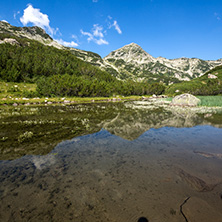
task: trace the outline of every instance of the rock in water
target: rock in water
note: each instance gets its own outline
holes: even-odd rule
[[[199,178],[188,173],[181,169],[179,172],[179,176],[190,185],[196,190],[200,192],[207,192],[211,191],[219,184],[221,183],[215,184],[208,184],[203,180]]]
[[[185,93],[187,94],[182,94],[175,97],[173,99],[171,103],[171,105],[180,106],[197,106],[200,101],[198,98],[190,94],[189,94]]]

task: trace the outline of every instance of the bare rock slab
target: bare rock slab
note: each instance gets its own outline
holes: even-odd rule
[[[182,94],[175,97],[173,99],[170,105],[177,106],[197,106],[198,104],[199,102],[200,104],[200,99],[199,99],[196,97],[190,94],[186,93],[187,94]]]

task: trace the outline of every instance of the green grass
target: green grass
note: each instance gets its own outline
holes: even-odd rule
[[[202,102],[198,105],[203,106],[207,106],[209,107],[218,106],[222,107],[222,96],[197,96],[201,101]]]
[[[65,98],[59,97],[55,97],[49,98],[43,97],[39,98],[36,93],[36,84],[26,83],[22,83],[6,82],[0,81],[0,105],[7,104],[7,105],[11,105],[15,103],[18,104],[28,104],[26,103],[35,104],[44,104],[49,102],[56,103],[61,104],[59,103],[64,103],[65,100],[70,102],[71,103],[81,103],[102,102],[113,101],[126,100],[138,100],[142,98],[141,96],[130,96],[124,97],[124,96],[102,97],[63,97]]]
[[[0,105],[6,104],[11,105],[15,103],[20,104],[24,104],[28,103],[33,104],[44,104],[50,102],[59,104],[64,102],[64,100],[69,101],[71,102],[69,103],[81,103],[102,102],[113,101],[113,99],[118,101],[118,99],[121,100],[139,100],[143,97],[139,96],[129,96],[125,97],[121,96],[105,97],[67,97],[63,98],[59,97],[49,98],[42,97],[40,98],[36,96],[35,97],[36,88],[36,84],[28,83],[22,83],[6,82],[0,81]],[[206,106],[210,107],[214,106],[218,106],[222,107],[222,95],[220,96],[197,96],[201,101],[200,106]],[[171,97],[164,99],[167,101],[171,101],[173,97]],[[148,97],[150,96],[146,96],[144,97]]]
[[[4,98],[15,97],[24,97],[25,95],[29,95],[30,93],[35,92],[36,88],[36,84],[30,83],[24,83],[6,82],[0,81],[0,99]]]
[[[46,98],[38,98],[40,97],[34,98],[13,98],[15,97],[9,98],[4,98],[0,99],[0,105],[6,104],[7,105],[13,105],[14,103],[19,104],[43,104],[49,104],[50,102],[54,104],[59,104],[64,103],[68,104],[72,103],[79,104],[83,103],[102,102],[109,102],[113,101],[114,102],[118,101],[133,100],[139,100],[143,97],[139,96],[132,96],[124,97],[120,96],[118,97],[74,97],[68,97],[60,98],[62,97]]]
[[[215,106],[220,107],[222,107],[222,96],[197,96],[197,99],[198,97],[201,101],[199,105],[200,106],[215,107]],[[161,99],[167,101],[172,101],[173,97],[167,97],[169,98]]]

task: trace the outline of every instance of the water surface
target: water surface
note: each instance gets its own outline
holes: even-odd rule
[[[28,106],[23,110],[15,111],[9,110],[2,112],[1,121],[2,121],[0,134],[7,139],[1,143],[0,179],[0,221],[90,221],[121,221],[132,222],[143,216],[154,222],[195,221],[218,222],[222,221],[222,145],[222,113],[209,110],[205,111],[169,109],[165,107],[152,107],[148,105],[134,102],[123,104],[105,104],[79,105],[68,107],[43,107],[31,112]],[[57,143],[43,155],[37,153],[39,142],[41,151],[48,144],[46,140],[53,141],[53,137]],[[26,131],[34,133],[32,137],[20,142],[16,139]],[[10,134],[9,125],[12,131],[17,132],[16,136]],[[24,155],[23,147],[27,147],[27,155]],[[20,113],[15,116],[13,112]],[[25,120],[28,124],[24,125]],[[31,122],[35,120],[36,124]]]

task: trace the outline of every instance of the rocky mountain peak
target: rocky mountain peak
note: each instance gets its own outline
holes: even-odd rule
[[[132,48],[144,51],[141,46],[140,46],[137,44],[133,42],[131,43],[126,45],[121,48],[124,49],[124,48],[127,49],[132,49]]]
[[[104,58],[105,60],[116,59],[122,59],[126,62],[131,63],[143,63],[146,61],[150,61],[150,62],[155,60],[155,58],[153,57],[141,48],[138,44],[134,43],[132,43],[127,45],[126,45],[121,48],[111,52],[109,55]]]
[[[193,78],[203,75],[207,71],[221,64],[221,60],[213,61],[205,61],[200,59],[194,58],[186,58],[168,59],[161,57],[155,58],[142,49],[139,45],[135,43],[130,44],[126,45],[121,48],[114,51],[104,58],[105,61],[114,67],[115,66],[118,70],[119,73],[118,78],[123,79],[127,77],[137,81],[140,81],[147,78],[150,80],[161,81],[166,77],[166,82],[170,77],[174,82],[175,79],[188,81]]]

